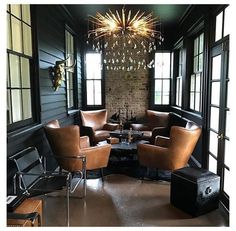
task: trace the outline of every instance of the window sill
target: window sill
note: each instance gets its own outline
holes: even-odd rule
[[[7,133],[7,139],[8,141],[12,139],[14,139],[18,136],[21,136],[26,134],[27,133],[31,132],[35,130],[37,130],[42,127],[42,124],[35,124],[33,125],[32,125],[13,131]]]
[[[71,109],[73,110],[68,110],[67,114],[70,116],[75,114],[79,112],[79,109]]]

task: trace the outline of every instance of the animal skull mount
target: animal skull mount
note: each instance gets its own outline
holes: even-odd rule
[[[65,70],[67,70],[72,68],[76,65],[76,61],[75,59],[73,65],[69,66],[67,66],[65,65],[68,60],[69,60],[70,56],[66,59],[61,61],[56,61],[55,66],[53,68],[53,84],[54,92],[55,90],[56,92],[61,85],[63,80],[64,82],[65,80]]]

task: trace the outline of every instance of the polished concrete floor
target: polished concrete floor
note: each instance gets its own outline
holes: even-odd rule
[[[74,196],[79,195],[81,189],[75,192],[70,200],[70,226],[97,227],[105,226],[112,227],[145,227],[166,226],[170,227],[185,226],[228,226],[228,218],[222,208],[213,211],[207,214],[193,218],[189,215],[176,208],[170,204],[170,183],[165,181],[142,181],[138,179],[123,175],[116,174],[112,174],[105,177],[104,183],[99,179],[91,179],[87,181],[87,195],[85,199],[74,198]],[[44,209],[43,226],[66,226],[66,200],[62,197],[55,197],[55,193],[53,197],[49,196],[44,201]]]

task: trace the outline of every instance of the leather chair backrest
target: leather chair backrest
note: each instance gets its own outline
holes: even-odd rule
[[[107,110],[105,109],[101,110],[85,111],[80,111],[81,113],[81,118],[83,127],[84,126],[92,127],[94,131],[99,130],[101,130],[103,127],[107,122]]]
[[[194,149],[201,134],[201,127],[192,122],[187,122],[186,126],[185,128],[177,126],[172,126],[171,128],[170,135],[169,154],[170,152],[171,158],[170,156],[172,162],[175,163],[175,168],[179,168],[186,165]]]
[[[152,129],[156,127],[168,127],[169,119],[169,113],[165,112],[160,112],[151,110],[147,110],[146,113],[146,115],[148,123],[149,128]]]
[[[80,144],[80,130],[79,126],[75,125],[73,125],[61,128],[54,128],[46,125],[44,128],[53,153],[57,156],[65,157],[68,156],[77,156],[83,154],[81,153]],[[57,158],[57,160],[60,166],[64,169],[70,171],[73,169],[76,162],[75,160],[61,158]]]

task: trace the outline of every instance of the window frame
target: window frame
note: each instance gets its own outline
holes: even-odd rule
[[[84,79],[85,79],[84,83],[85,81],[84,87],[85,85],[85,95],[84,93],[85,101],[85,107],[88,109],[99,109],[104,108],[104,68],[102,60],[103,60],[103,54],[101,53],[91,51],[87,51],[86,53],[85,51],[84,61],[85,59],[85,66],[84,71],[85,75]],[[89,54],[99,54],[101,58],[101,78],[98,79],[87,79],[87,68],[88,62],[87,64],[87,59],[86,55]],[[87,82],[88,80],[91,81],[91,80],[95,81],[100,80],[101,84],[101,104],[88,104],[87,89]]]
[[[169,64],[169,77],[162,77],[160,78],[155,76],[155,72],[156,64],[153,71],[153,93],[151,97],[152,97],[152,101],[154,106],[169,106],[171,102],[171,85],[172,67],[171,69],[172,61],[172,55],[171,51],[167,50],[163,51],[159,51],[154,53],[154,64],[156,60],[156,54],[158,53],[162,54],[169,53],[170,60]],[[169,82],[169,96],[168,103],[163,103],[163,98],[164,94],[163,89],[163,82],[164,80],[168,80]],[[156,80],[160,80],[162,84],[161,87],[162,91],[161,92],[161,103],[156,103],[155,100],[156,90],[155,92],[156,86]]]
[[[202,100],[203,86],[204,66],[204,55],[205,39],[205,35],[204,31],[200,31],[193,37],[192,42],[192,70],[189,76],[189,90],[188,88],[189,95],[189,99],[188,110],[193,112],[197,114],[202,114],[203,110],[203,104]],[[202,51],[199,51],[200,43],[200,38],[203,34],[203,38],[202,43],[203,41],[202,47]],[[195,42],[197,38],[198,40],[197,50],[197,54],[194,54],[195,48]],[[202,54],[202,65],[200,70],[199,68],[199,58]],[[197,94],[199,94],[198,111],[196,108],[196,102]],[[194,61],[197,57],[197,69],[195,69]],[[191,95],[195,96],[193,98],[193,107],[191,107]],[[200,75],[199,79],[200,83],[196,82],[198,74],[199,75]],[[194,83],[193,90],[191,84],[191,83],[193,78]],[[199,90],[196,90],[197,83],[198,84],[199,84]]]
[[[11,5],[15,5],[14,4],[8,4],[6,12],[7,16],[9,15],[9,24],[10,28],[9,28],[11,43],[11,47],[7,47],[6,51],[7,65],[7,78],[10,74],[10,66],[9,55],[15,55],[20,59],[24,58],[28,59],[29,65],[29,80],[30,88],[31,113],[31,117],[8,124],[7,121],[7,132],[10,133],[20,129],[21,130],[29,126],[34,124],[40,120],[39,109],[39,102],[38,79],[33,77],[38,70],[35,62],[36,58],[37,45],[34,43],[36,34],[35,33],[35,15],[34,13],[35,7],[29,4],[30,24],[25,21],[23,23],[22,8],[22,4],[16,4],[16,5],[20,5],[20,18],[16,17],[22,25],[25,24],[31,28],[31,56],[28,54],[24,54],[24,50],[23,29],[23,25],[21,32],[22,44],[22,48],[21,52],[13,50],[12,41],[11,15]],[[22,80],[20,72],[20,90],[25,89],[22,85]],[[10,82],[9,80],[9,84],[6,88],[7,90],[11,90]],[[23,96],[21,96],[21,101],[23,105]],[[20,71],[21,72],[21,65],[19,64]],[[6,36],[9,36],[8,31]],[[7,119],[8,121],[8,116]]]
[[[69,114],[75,110],[79,109],[78,108],[78,100],[76,96],[77,94],[77,87],[76,89],[77,83],[77,65],[75,65],[75,67],[71,69],[73,70],[68,69],[65,71],[66,87],[66,97],[67,113]],[[76,55],[77,54],[76,50],[76,46],[75,42],[76,42],[75,36],[76,36],[75,32],[67,25],[65,25],[65,34],[64,32],[65,40],[65,59],[67,59],[67,45],[66,32],[67,32],[72,36],[73,40],[73,60],[75,61],[77,60]],[[72,91],[73,92],[72,95],[73,100],[72,107],[68,102],[70,94],[68,94],[68,91]],[[71,73],[72,79],[72,84],[70,84],[69,77],[69,73]],[[70,62],[66,62],[66,65],[69,66],[72,64]],[[68,89],[68,85],[69,83],[69,87]]]
[[[183,68],[184,64],[183,59],[183,47],[182,47],[178,49],[178,64],[177,62],[178,70],[178,74],[175,79],[175,104],[176,106],[181,108],[182,106],[182,97],[183,91],[182,87],[183,75]],[[181,72],[180,70],[181,68]]]

